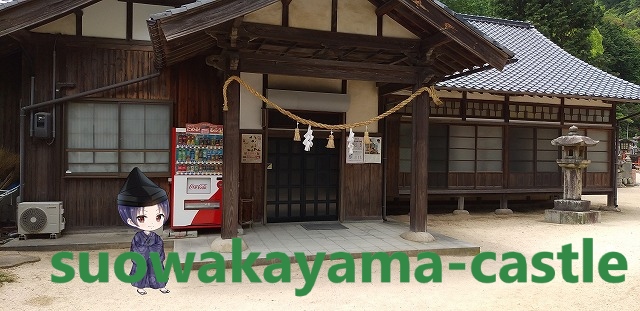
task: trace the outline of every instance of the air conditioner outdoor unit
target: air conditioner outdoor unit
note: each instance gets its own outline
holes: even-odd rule
[[[63,202],[23,202],[18,204],[17,215],[17,222],[19,239],[24,240],[27,234],[50,234],[50,239],[55,239],[65,227],[65,220],[63,216],[64,211],[63,206]]]

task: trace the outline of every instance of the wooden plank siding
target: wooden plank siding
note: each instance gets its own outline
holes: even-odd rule
[[[2,107],[2,113],[0,113],[0,148],[13,153],[19,153],[19,134],[21,90],[20,89],[21,58],[20,54],[13,54],[0,61],[0,85],[2,89],[0,93],[0,107]]]
[[[125,225],[119,215],[117,208],[117,196],[123,184],[124,179],[116,178],[66,178],[64,181],[64,192],[62,198],[65,210],[64,216],[69,227],[90,227],[121,226]],[[149,178],[170,194],[170,185],[167,178]]]
[[[401,177],[405,175],[399,173],[399,144],[400,130],[400,114],[393,114],[385,119],[385,125],[388,137],[393,139],[385,139],[386,143],[386,147],[384,151],[388,159],[387,162],[387,175],[391,178],[386,178],[387,197],[397,197],[399,194],[399,188],[404,187],[410,187],[410,176],[407,176],[406,180]],[[401,176],[399,178],[395,176]]]
[[[265,171],[266,153],[263,152],[263,159],[262,163],[240,163],[240,182],[239,197],[240,201],[239,208],[239,219],[240,223],[245,223],[250,221],[253,223],[261,223],[264,217],[265,195]],[[240,134],[263,134],[263,144],[265,135],[262,131],[241,130]],[[263,151],[265,150],[263,145]]]
[[[18,95],[13,91],[10,96],[28,102],[30,75],[35,76],[35,104],[53,99],[52,65],[54,43],[56,47],[56,81],[75,83],[74,88],[64,88],[57,94],[57,98],[68,96],[144,76],[156,72],[153,63],[153,53],[149,43],[119,40],[33,34],[34,41],[27,45],[27,57],[21,58],[22,76]],[[29,121],[25,126],[25,176],[24,201],[64,201],[67,228],[93,226],[124,226],[117,212],[116,197],[126,177],[108,177],[82,178],[64,176],[66,159],[65,146],[64,103],[39,109],[34,111],[56,112],[55,124],[56,138],[52,142],[29,137]],[[139,100],[148,101],[173,101],[173,118],[172,127],[183,127],[187,123],[208,122],[221,125],[222,94],[221,89],[222,82],[217,70],[206,65],[203,57],[198,57],[164,70],[159,77],[88,96],[92,99],[126,100],[134,103]],[[11,133],[15,137],[4,139],[7,135],[2,135],[2,144],[8,144],[17,151],[19,142],[16,123],[20,121],[16,112],[2,124],[3,131],[11,131],[10,124],[15,126]],[[151,178],[170,194],[169,175]],[[18,68],[10,68],[12,73],[20,72],[20,57],[2,60],[3,67],[18,62]],[[1,104],[9,111],[19,109],[14,99]],[[0,73],[0,81],[14,81]]]
[[[380,219],[382,212],[382,164],[347,164],[343,166],[343,184],[341,188],[342,205],[341,206],[345,220]]]

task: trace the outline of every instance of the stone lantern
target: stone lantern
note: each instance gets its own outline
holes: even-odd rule
[[[591,160],[585,160],[586,146],[595,146],[598,142],[586,136],[577,135],[577,126],[571,126],[567,135],[558,137],[550,142],[555,146],[562,146],[562,158],[557,160],[558,165],[563,169],[563,199],[554,201],[554,209],[559,210],[582,211],[588,211],[590,206],[590,201],[581,200],[582,188],[582,177],[583,169],[587,167]]]
[[[555,146],[562,146],[562,158],[557,160],[558,165],[563,169],[563,198],[554,201],[554,209],[545,211],[545,220],[558,223],[591,223],[599,221],[599,212],[590,212],[590,201],[581,199],[582,191],[582,180],[583,170],[589,165],[590,160],[585,159],[586,149],[587,147],[596,145],[599,141],[594,140],[589,137],[578,135],[576,126],[571,126],[567,135],[552,140],[551,144]]]

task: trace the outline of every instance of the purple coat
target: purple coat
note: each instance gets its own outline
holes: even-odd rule
[[[136,233],[132,241],[130,251],[138,253],[142,255],[146,259],[147,271],[144,277],[140,281],[132,283],[132,286],[139,288],[150,288],[157,289],[166,287],[166,282],[158,282],[156,278],[150,258],[150,252],[155,252],[159,253],[161,263],[163,263],[165,258],[163,239],[155,233],[151,231],[148,236],[144,231],[141,231]],[[134,260],[130,275],[134,275],[137,269],[137,265]],[[164,271],[164,264],[162,264],[162,268]]]

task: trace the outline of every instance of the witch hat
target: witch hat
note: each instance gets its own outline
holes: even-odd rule
[[[162,202],[168,199],[166,192],[153,182],[136,167],[130,172],[119,194],[117,201],[118,205],[138,207],[151,206]]]

